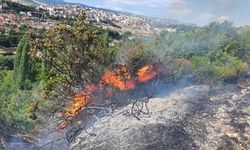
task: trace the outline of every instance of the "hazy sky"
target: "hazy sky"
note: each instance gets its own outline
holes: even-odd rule
[[[119,11],[128,12],[140,15],[164,18],[175,19],[186,22],[193,23],[200,25],[204,25],[210,22],[215,21],[220,21],[229,20],[234,21],[235,25],[243,25],[250,24],[250,0],[64,0],[68,2],[73,2],[82,3],[91,6],[110,9]]]

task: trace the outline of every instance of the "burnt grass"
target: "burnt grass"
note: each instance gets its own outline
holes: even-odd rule
[[[232,104],[229,99],[223,98],[218,101],[211,101],[209,97],[217,96],[223,92],[236,92],[239,94],[239,89],[231,85],[228,87],[226,86],[220,89],[210,91],[209,95],[198,100],[189,102],[189,113],[180,120],[176,122],[171,122],[170,125],[160,124],[149,126],[142,128],[141,134],[141,140],[143,140],[143,143],[152,143],[142,149],[149,149],[147,150],[156,149],[186,150],[191,149],[210,149],[203,144],[207,142],[209,136],[211,136],[209,132],[206,127],[208,122],[226,122],[227,126],[229,126],[231,131],[230,131],[223,133],[218,132],[217,138],[211,139],[211,140],[216,140],[220,141],[217,144],[213,145],[215,149],[226,150],[245,149],[249,149],[250,139],[245,134],[249,134],[247,128],[249,129],[250,126],[246,119],[250,116],[250,114],[243,111],[245,109],[249,109],[250,98],[250,94],[245,95],[239,100]],[[219,110],[219,109],[223,107],[227,108],[234,107],[231,105],[235,105],[233,111],[226,110],[229,118],[218,118],[214,117]],[[237,136],[229,136],[230,132],[238,134]],[[159,133],[154,135],[153,133]],[[213,147],[209,148],[213,149]]]
[[[109,122],[118,119],[119,121],[119,116],[108,118],[101,125],[97,123],[97,126],[91,127],[87,130],[94,134],[88,135],[83,131],[76,136],[69,149],[114,149],[119,148],[123,149],[148,150],[189,150],[194,149],[221,150],[250,149],[250,134],[249,136],[250,127],[249,120],[250,116],[249,112],[250,108],[250,93],[242,91],[237,84],[227,84],[220,87],[210,87],[207,93],[196,96],[190,97],[188,95],[192,93],[196,87],[194,86],[184,90],[180,89],[179,95],[183,91],[187,93],[187,99],[178,99],[178,92],[168,97],[171,97],[165,101],[171,100],[170,107],[166,106],[166,108],[159,112],[146,116],[147,122],[139,125],[134,121],[130,121],[126,122],[126,119],[137,120],[131,116],[132,118],[121,119],[125,122],[116,121],[117,125],[113,125]],[[124,129],[118,125],[128,124],[130,124]],[[160,104],[150,107],[157,110]],[[172,112],[171,108],[175,111],[171,116],[168,112]],[[177,103],[173,105],[173,100],[176,99]],[[142,115],[140,122],[146,117]],[[188,106],[183,110],[182,105]],[[154,99],[152,99],[152,103],[148,104],[154,104]]]

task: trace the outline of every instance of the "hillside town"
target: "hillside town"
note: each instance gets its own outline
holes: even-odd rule
[[[28,11],[21,11],[17,13],[12,13],[4,12],[5,8],[9,8],[7,4],[1,5],[0,11],[3,11],[0,15],[0,25],[8,24],[15,25],[18,27],[25,26],[42,29],[48,29],[59,21],[63,19],[67,20],[69,19],[74,20],[83,10],[86,14],[86,19],[88,23],[99,25],[105,28],[111,28],[120,32],[125,33],[123,32],[140,33],[146,35],[158,33],[162,31],[175,32],[176,30],[172,28],[164,27],[166,28],[156,28],[154,25],[154,21],[148,18],[112,11],[89,7],[85,6],[73,5],[65,5],[59,6],[41,5],[35,8],[36,12]]]
[[[109,21],[111,21],[120,26],[125,27],[129,27],[134,29],[145,30],[153,30],[151,26],[151,20],[146,18],[129,15],[121,13],[118,13],[110,11],[99,9],[88,7],[82,7],[77,5],[69,6],[70,5],[62,6],[46,6],[45,5],[38,7],[41,9],[47,10],[51,16],[66,18],[73,18],[73,19],[82,11],[86,12],[87,19],[89,22],[96,23],[101,23]]]

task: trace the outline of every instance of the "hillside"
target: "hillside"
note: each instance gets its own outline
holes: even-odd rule
[[[199,150],[250,150],[250,26],[238,27],[231,21],[219,22],[212,22],[204,26],[198,26],[173,20],[156,19],[157,15],[152,14],[152,18],[67,3],[60,5],[38,5],[48,3],[60,3],[65,1],[31,0],[13,2],[9,0],[0,0],[0,145],[0,149],[17,150],[92,150],[169,150]],[[136,6],[141,2],[137,2],[130,2]]]
[[[180,25],[181,30],[183,26],[195,26],[192,24],[173,19],[169,19],[155,18],[137,15],[126,12],[117,11],[109,9],[99,8],[85,5],[85,4],[71,2],[71,3],[60,0],[11,0],[24,5],[35,6],[39,6],[44,9],[49,11],[52,7],[54,11],[49,13],[56,13],[56,16],[62,16],[66,15],[66,16],[73,12],[73,17],[80,12],[75,10],[79,9],[85,11],[90,22],[98,22],[97,24],[102,26],[105,28],[110,28],[117,31],[122,33],[126,32],[130,32],[136,34],[142,34],[147,35],[153,33],[146,30],[154,30],[158,33],[163,30],[168,31],[173,31]],[[60,13],[63,9],[63,13],[61,15]],[[48,6],[40,6],[42,5],[50,5]],[[70,14],[70,19],[72,16]],[[54,6],[59,5],[61,6]],[[122,29],[119,28],[122,27]]]
[[[162,31],[175,32],[180,30],[182,31],[187,29],[184,28],[191,27],[187,24],[181,23],[180,21],[168,19],[160,19],[152,18],[119,12],[114,11],[110,10],[91,7],[83,4],[73,5],[75,3],[65,3],[62,1],[43,1],[19,0],[15,0],[12,2],[9,1],[5,2],[5,7],[3,8],[3,12],[0,16],[2,18],[2,22],[0,24],[9,24],[17,26],[24,25],[34,28],[45,28],[47,29],[60,20],[72,20],[83,11],[86,12],[87,21],[91,24],[97,25],[102,27],[105,29],[110,29],[120,33],[124,33],[129,32],[135,35],[141,35],[146,36],[154,34],[158,34]],[[48,2],[53,5],[40,5],[38,4],[46,4],[43,2]],[[59,5],[53,6],[55,4],[66,4],[64,5]],[[39,9],[34,8],[38,5]],[[12,15],[16,16],[11,18]]]
[[[11,1],[17,2],[22,4],[35,6],[43,4],[44,6],[44,4],[53,5],[59,5],[64,4],[66,3],[62,0],[13,0]]]

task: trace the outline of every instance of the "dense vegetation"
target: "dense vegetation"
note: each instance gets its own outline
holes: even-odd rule
[[[172,75],[176,77],[184,73],[195,75],[195,79],[209,84],[220,83],[226,81],[235,81],[242,75],[246,73],[249,63],[250,54],[248,42],[249,44],[250,40],[248,34],[250,27],[235,28],[231,22],[227,22],[221,23],[214,22],[204,27],[197,27],[184,32],[169,33],[169,32],[162,33],[159,37],[153,40],[150,39],[148,43],[151,47],[152,51],[161,58],[163,62],[167,63],[167,66],[174,68]],[[179,62],[181,64],[177,70]]]
[[[110,63],[114,61],[113,49],[109,45],[113,38],[120,39],[119,34],[115,32],[87,25],[84,22],[84,16],[70,26],[66,23],[63,23],[50,30],[45,33],[34,30],[28,31],[21,39],[17,47],[15,57],[11,55],[1,56],[0,61],[1,70],[0,71],[0,94],[0,111],[1,109],[0,117],[5,124],[0,130],[8,130],[7,127],[11,127],[13,133],[16,129],[25,131],[36,124],[35,120],[41,121],[37,118],[38,104],[39,102],[39,111],[47,111],[45,112],[57,110],[58,107],[65,105],[65,101],[60,100],[55,98],[60,95],[57,90],[70,90],[70,87],[81,87],[97,79],[102,70],[110,65]],[[72,91],[67,91],[63,96],[67,94],[72,94]]]
[[[94,83],[99,81],[100,76],[104,70],[118,64],[125,64],[133,73],[133,69],[148,62],[160,62],[164,65],[163,78],[166,78],[167,83],[176,81],[184,75],[192,75],[194,80],[211,85],[214,84],[222,84],[226,82],[235,82],[248,71],[248,66],[250,63],[250,27],[235,28],[231,22],[217,23],[212,23],[204,27],[191,27],[187,30],[174,32],[165,32],[156,37],[146,38],[137,38],[130,40],[132,35],[127,33],[121,36],[118,33],[84,24],[84,16],[81,16],[78,21],[69,24],[63,23],[51,29],[45,33],[41,33],[29,31],[23,36],[18,45],[16,52],[15,59],[11,56],[0,56],[0,122],[5,122],[0,127],[0,131],[8,130],[8,127],[25,131],[32,126],[34,127],[42,118],[39,113],[49,111],[54,112],[62,110],[68,99],[72,94],[74,88],[81,88],[90,83]]]

